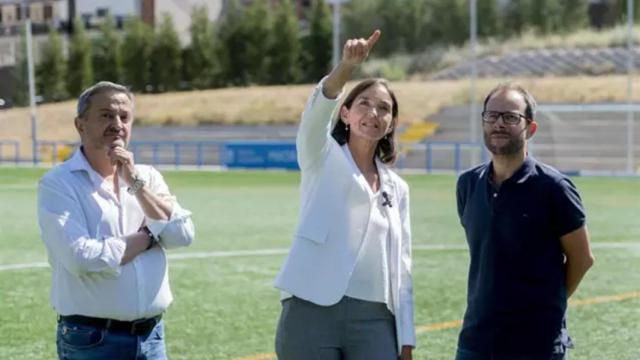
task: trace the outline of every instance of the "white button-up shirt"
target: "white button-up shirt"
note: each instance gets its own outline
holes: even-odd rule
[[[367,192],[371,203],[369,219],[360,251],[345,294],[354,298],[375,302],[385,303],[390,311],[394,314],[394,308],[391,295],[391,285],[389,267],[390,257],[389,221],[386,217],[383,207],[383,201],[380,190],[374,193],[364,176],[357,166],[347,145],[343,144],[342,148],[352,167],[353,171],[357,175],[356,179]]]
[[[40,181],[38,191],[38,213],[41,236],[47,248],[52,272],[51,304],[60,315],[80,315],[121,320],[131,320],[155,316],[163,312],[172,302],[165,249],[190,245],[194,237],[194,228],[189,211],[182,209],[171,194],[161,174],[151,166],[136,165],[136,170],[151,191],[160,197],[172,203],[172,213],[169,221],[155,220],[146,217],[135,196],[128,194],[124,180],[120,179],[119,197],[115,193],[112,183],[104,180],[89,164],[79,148],[69,160],[49,171]],[[160,238],[160,245],[141,253],[125,265],[120,265],[126,246],[124,237],[136,232],[143,224],[147,225],[153,234]]]

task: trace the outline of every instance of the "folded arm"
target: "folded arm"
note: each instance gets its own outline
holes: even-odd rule
[[[77,274],[88,273],[98,273],[119,274],[120,266],[132,260],[136,255],[145,250],[149,243],[149,238],[143,232],[138,232],[122,237],[109,237],[102,239],[93,238],[89,233],[85,217],[80,203],[75,197],[73,191],[64,184],[58,181],[49,179],[41,181],[38,191],[38,217],[42,238],[51,256],[65,267],[69,272]]]
[[[145,195],[141,195],[137,196],[139,202],[143,201],[148,199],[147,205],[150,209],[145,209],[141,202],[141,206],[145,212],[145,223],[153,234],[158,238],[161,245],[166,249],[189,246],[195,238],[195,229],[191,217],[191,212],[181,207],[174,196],[170,192],[168,187],[161,174],[153,168],[150,168],[150,180],[148,186],[143,187],[141,190],[145,190]],[[146,196],[141,200],[139,197]]]

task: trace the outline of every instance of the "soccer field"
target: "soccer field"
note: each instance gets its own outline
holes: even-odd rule
[[[170,252],[170,279],[175,300],[165,315],[166,337],[170,359],[273,359],[273,339],[279,312],[279,294],[271,285],[288,247],[297,217],[299,173],[275,172],[164,172],[165,178],[183,206],[193,211],[197,237],[192,247]],[[569,330],[577,347],[570,353],[570,359],[599,360],[640,360],[640,189],[640,178],[574,178],[586,206],[596,261],[572,300],[568,316]],[[45,249],[39,237],[36,214],[36,184],[44,170],[0,168],[0,359],[55,359],[55,335],[56,315],[49,305],[50,272],[47,266]],[[413,359],[452,359],[465,303],[468,256],[455,208],[455,176],[405,175],[411,187],[411,207],[414,239],[413,267],[418,347]]]

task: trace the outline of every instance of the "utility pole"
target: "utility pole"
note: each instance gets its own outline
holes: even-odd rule
[[[476,52],[477,42],[477,0],[469,0],[470,26],[470,56],[471,60],[470,65],[470,90],[469,94],[470,100],[469,115],[470,143],[475,144],[475,143],[479,144],[479,150],[477,155],[472,146],[472,149],[471,147],[470,166],[475,165],[478,161],[478,157],[483,150],[479,139],[477,126],[478,122],[477,109],[476,88],[477,76],[477,56]]]
[[[31,122],[32,153],[33,164],[38,165],[38,151],[37,128],[36,102],[35,99],[35,76],[34,71],[32,31],[31,20],[26,18],[25,23],[25,30],[27,53],[28,76]],[[27,4],[22,4],[22,14],[26,17],[26,8]]]
[[[633,89],[632,85],[633,81],[634,64],[633,37],[634,11],[633,6],[634,0],[627,0],[627,51],[628,49],[627,64],[628,79],[627,88],[627,162],[626,171],[630,174],[635,172],[634,145],[634,115],[632,106],[633,104]]]
[[[346,3],[348,0],[328,0],[328,3],[333,6],[333,44],[332,63],[333,67],[337,66],[338,62],[340,61],[341,51],[340,37],[341,25],[341,15],[340,10],[341,4]]]

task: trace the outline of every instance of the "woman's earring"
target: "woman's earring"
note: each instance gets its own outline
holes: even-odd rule
[[[345,124],[345,131],[347,131],[347,133],[350,129],[349,124]]]

